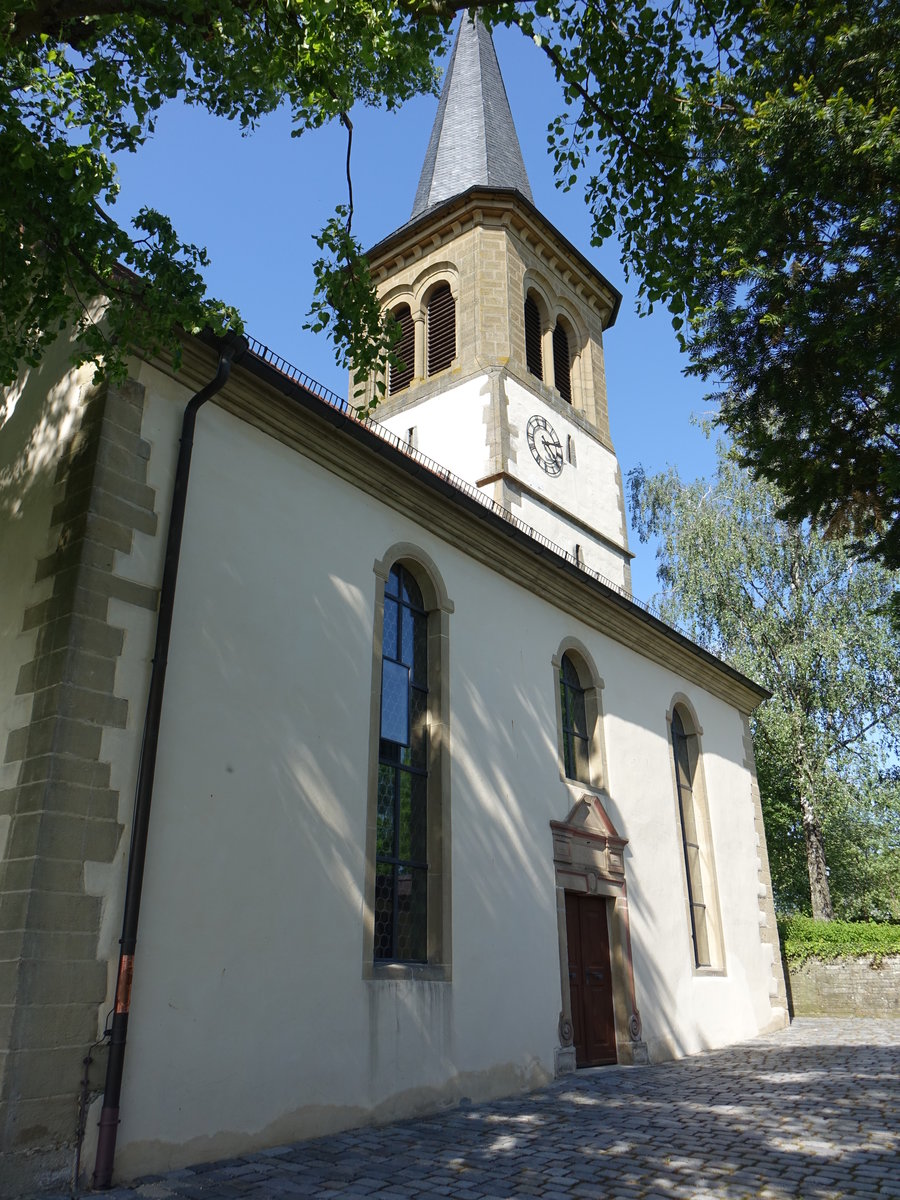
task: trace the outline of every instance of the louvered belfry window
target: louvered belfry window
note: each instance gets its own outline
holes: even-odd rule
[[[525,299],[524,311],[526,354],[526,363],[528,372],[542,380],[543,374],[541,338],[541,322],[540,313],[537,305],[530,295]]]
[[[552,342],[553,348],[555,385],[563,399],[568,403],[572,403],[570,359],[568,334],[558,321],[553,332]]]
[[[455,333],[455,301],[448,284],[444,283],[438,286],[431,295],[427,309],[427,376],[434,375],[450,366],[456,354]]]
[[[395,309],[392,315],[400,328],[400,336],[395,348],[396,356],[403,361],[403,368],[390,366],[389,394],[393,394],[408,387],[413,377],[414,371],[414,323],[409,305],[404,304]]]

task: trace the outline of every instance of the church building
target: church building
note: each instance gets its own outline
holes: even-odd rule
[[[622,297],[535,207],[489,32],[463,15],[410,219],[370,252],[379,298],[401,326],[400,357],[372,421],[255,342],[228,347],[186,336],[182,366],[136,357],[126,384],[93,386],[91,368],[71,369],[60,346],[11,391],[0,420],[0,1133],[7,1195],[93,1176],[96,1185],[526,1090],[584,1066],[645,1064],[735,1042],[786,1023],[787,1010],[748,716],[767,693],[634,602],[621,473],[610,435],[603,349]]]

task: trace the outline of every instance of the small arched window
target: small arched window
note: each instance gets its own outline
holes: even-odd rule
[[[428,731],[427,726],[428,697],[427,618],[420,589],[412,575],[400,565],[393,566],[385,583],[377,810],[374,959],[401,962],[424,962],[427,958],[427,889],[428,869],[427,836]]]
[[[570,655],[566,652],[561,659],[559,679],[562,721],[564,765],[566,777],[587,784],[591,784],[590,743],[591,739],[588,727],[584,687],[576,667]]]
[[[572,404],[571,371],[569,337],[561,323],[557,321],[552,338],[555,386],[564,400],[568,403]]]
[[[691,929],[695,966],[706,967],[711,965],[708,911],[704,896],[702,860],[703,850],[697,800],[694,786],[697,766],[698,752],[696,735],[687,734],[681,712],[677,708],[672,712],[671,727],[679,811],[691,923]]]
[[[414,342],[414,321],[408,304],[402,304],[393,311],[392,316],[399,326],[399,337],[393,352],[403,362],[401,367],[390,366],[389,378],[389,394],[394,394],[408,387],[414,375],[414,359],[415,355]]]
[[[427,375],[431,376],[449,367],[456,355],[455,323],[455,302],[449,284],[441,283],[432,292],[427,305]]]
[[[599,790],[606,788],[606,766],[603,736],[602,699],[603,682],[587,649],[572,638],[566,638],[552,658],[558,701],[557,712],[559,747],[559,762],[561,777],[572,783]]]
[[[541,317],[538,306],[530,294],[525,298],[524,309],[525,340],[526,350],[526,363],[528,372],[543,381],[542,342]]]

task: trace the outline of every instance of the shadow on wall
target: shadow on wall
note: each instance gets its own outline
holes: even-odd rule
[[[38,368],[25,369],[15,384],[0,391],[0,520],[14,520],[19,517],[31,489],[52,484],[57,463],[80,421],[84,384],[89,386],[92,372],[90,368],[64,370],[65,357],[57,345],[45,357]],[[72,349],[65,343],[65,355]]]
[[[532,689],[513,683],[514,671],[502,670],[503,709],[496,704],[497,683],[457,657],[453,664],[452,793],[453,871],[456,886],[465,879],[465,894],[455,892],[452,906],[455,923],[464,905],[470,920],[475,912],[483,955],[500,946],[503,954],[519,953],[518,941],[525,943],[523,961],[535,966],[530,920],[542,922],[550,958],[544,963],[557,1012],[561,1003],[556,942],[556,898],[550,820],[564,818],[572,797],[564,785],[555,783],[558,754],[554,701],[548,672],[547,694],[536,697]],[[339,697],[326,701],[337,704],[335,728],[345,730],[347,743],[357,743],[356,752],[339,752],[336,743],[312,747],[296,736],[304,721],[293,722],[272,743],[272,763],[280,763],[277,786],[285,821],[302,827],[302,845],[317,858],[323,876],[335,884],[343,910],[354,920],[361,921],[364,898],[363,814],[366,800],[365,753],[366,729],[358,727]],[[316,603],[320,634],[336,651],[335,676],[343,680],[348,694],[368,695],[371,657],[371,601],[345,582],[331,575],[328,595]],[[697,1048],[685,1041],[677,1017],[677,996],[649,947],[671,941],[674,928],[648,905],[642,915],[642,931],[649,946],[633,945],[640,972],[639,1006],[644,1014],[653,1013],[654,1038],[674,1058]],[[396,999],[424,1039],[429,1036],[414,998],[401,990]],[[439,1022],[430,1027],[442,1042],[432,1047],[449,1071],[457,1069],[446,1053],[450,1044]],[[523,794],[522,782],[546,779],[550,763],[554,785],[545,795]],[[643,899],[634,882],[633,851],[627,847],[626,858],[632,908]],[[336,793],[332,785],[335,769],[346,775],[351,799]],[[627,833],[627,801],[609,806]],[[685,933],[684,955],[689,956],[688,932],[679,923],[681,908],[674,910],[675,936]],[[548,1029],[547,1046],[555,1045],[555,1025]],[[496,977],[496,959],[489,968]]]
[[[215,861],[212,882],[186,941],[228,927],[222,985],[239,969],[245,977],[266,969],[280,938],[338,971],[347,983],[361,976],[364,858],[368,760],[368,710],[372,664],[372,597],[295,549],[312,595],[304,631],[292,645],[266,636],[266,630],[289,628],[294,600],[289,581],[272,579],[232,540],[225,520],[213,578],[204,578],[193,597],[186,586],[178,602],[190,605],[190,634],[181,642],[190,670],[177,670],[174,645],[166,707],[175,699],[186,723],[212,704],[221,711],[211,723],[212,733],[193,744],[176,732],[183,754],[204,756],[190,770],[199,796],[191,798],[180,779],[166,785],[182,791],[182,812],[197,808],[177,853],[176,874],[196,871],[199,854]],[[523,681],[497,680],[457,657],[453,664],[452,791],[454,925],[464,910],[468,928],[477,923],[480,964],[496,978],[496,952],[535,966],[533,930],[536,921],[549,954],[538,983],[553,1006],[545,1048],[552,1052],[561,1000],[556,935],[556,900],[550,819],[563,819],[572,796],[557,778],[556,720],[549,668],[546,695],[535,696]],[[647,951],[636,941],[633,948],[640,975],[639,1008],[654,1013],[654,1030],[677,1056],[687,1051],[675,1027],[676,996]],[[259,906],[272,891],[258,880],[288,880],[287,893],[328,909],[328,926],[359,929],[358,952],[338,964],[324,923],[306,918],[299,927],[287,911],[264,915]],[[449,1072],[456,1070],[443,1021],[433,1023],[431,1048]],[[644,913],[641,929],[650,942],[671,940],[672,932]],[[328,648],[329,677],[315,677],[309,642]],[[239,825],[231,838],[208,839],[210,819],[220,825],[230,811]],[[641,905],[629,846],[626,854],[631,906]],[[523,794],[523,781],[547,780],[554,780],[546,795]],[[426,1040],[429,1036],[402,989],[397,996]],[[169,706],[162,735],[163,758],[175,719]],[[628,836],[627,796],[613,805]],[[307,878],[301,885],[291,880],[301,866]],[[331,731],[311,740],[310,729]],[[236,946],[250,947],[241,961]],[[221,613],[241,615],[226,623]],[[169,891],[162,903],[175,903]]]
[[[360,988],[362,962],[374,575],[360,576],[358,517],[325,473],[294,472],[288,452],[266,444],[280,488],[270,488],[254,466],[255,444],[249,436],[247,462],[212,430],[198,441],[197,467],[214,486],[191,490],[182,564],[197,550],[199,568],[181,573],[155,791],[164,801],[152,822],[147,875],[155,897],[142,920],[148,937],[153,924],[162,976],[154,982],[153,1004],[173,1027],[198,1019],[201,996],[211,1038],[227,1037],[226,1027],[250,1031],[244,1045],[229,1043],[232,1078],[259,1076],[256,1031],[264,1025],[288,1033],[283,1053],[301,1055],[297,1013],[318,994],[317,1040],[335,1043],[337,1057],[350,1057],[352,1039],[331,1027],[340,1006],[328,1005],[329,988]],[[546,1039],[538,1051],[552,1062],[561,1005],[551,819],[565,819],[572,798],[558,778],[555,703],[549,662],[556,645],[546,646],[546,687],[535,694],[532,673],[520,667],[523,630],[491,629],[507,671],[463,647],[459,611],[451,619],[453,898],[454,952],[467,931],[467,969],[485,979],[484,1012],[509,997],[510,980],[497,971],[498,953],[516,965],[515,987],[533,985],[531,1000],[547,1013]],[[639,1006],[678,1053],[685,1052],[675,1029],[677,997],[654,965],[653,946],[671,941],[673,930],[646,919],[632,949],[640,970]],[[424,1055],[448,1075],[460,1069],[451,1024],[438,1004],[424,1024],[411,988],[396,989],[396,1021],[408,1019]],[[327,511],[332,553],[321,555],[322,534],[308,505],[313,482],[316,505]],[[524,1043],[506,1021],[500,1037],[520,1056]],[[616,796],[614,805],[628,837],[629,796]],[[166,854],[154,864],[154,828],[164,830]],[[640,905],[628,847],[630,903]],[[282,982],[259,990],[260,977]],[[165,929],[178,931],[173,944],[165,941]],[[179,914],[192,912],[189,929]]]

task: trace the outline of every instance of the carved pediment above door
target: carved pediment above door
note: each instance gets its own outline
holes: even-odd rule
[[[624,850],[628,840],[621,836],[598,795],[585,793],[574,805],[564,820],[550,822],[553,838],[554,861],[558,868],[579,869],[588,876],[622,886],[625,877]]]

